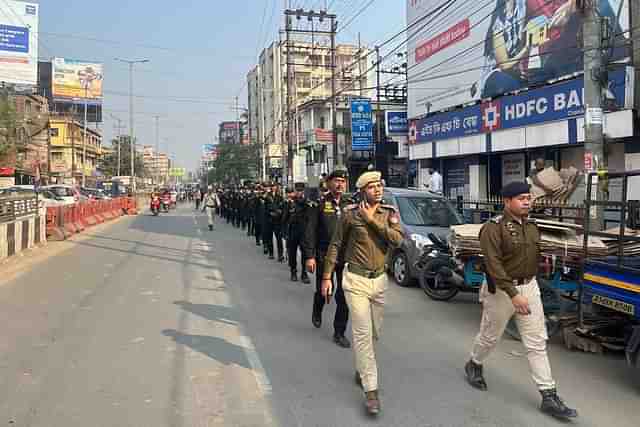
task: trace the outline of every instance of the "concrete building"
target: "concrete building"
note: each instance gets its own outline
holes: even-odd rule
[[[83,172],[86,177],[86,185],[90,187],[95,186],[97,181],[96,171],[99,158],[102,154],[102,135],[100,131],[88,128],[85,136],[83,124],[68,116],[52,115],[50,119],[51,151],[51,171],[52,177],[57,183],[76,184],[81,184]],[[86,159],[83,158],[83,144],[86,144]]]
[[[142,153],[145,170],[148,176],[152,181],[154,185],[162,185],[168,182],[169,178],[170,160],[168,156],[164,153],[158,152],[155,151],[153,145],[144,145],[142,148]]]

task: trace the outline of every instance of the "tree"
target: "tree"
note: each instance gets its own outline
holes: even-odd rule
[[[255,145],[246,145],[224,144],[219,146],[217,159],[213,162],[213,169],[209,171],[209,182],[214,182],[228,184],[240,184],[241,180],[255,179],[257,175],[258,155]]]
[[[118,176],[118,146],[120,146],[120,174],[123,176],[131,176],[131,151],[130,136],[123,136],[119,139],[113,139],[111,142],[113,152],[103,157],[101,161],[99,169],[107,176]],[[147,172],[144,165],[143,157],[141,153],[136,152],[135,159],[135,175],[139,177],[147,176]]]
[[[12,99],[5,93],[0,94],[0,156],[3,156],[8,153],[11,149],[15,147],[17,131],[17,118],[14,104]]]

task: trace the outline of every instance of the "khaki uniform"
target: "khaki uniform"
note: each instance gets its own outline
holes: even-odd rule
[[[508,322],[514,315],[527,355],[533,379],[540,390],[552,389],[556,387],[552,376],[546,349],[547,336],[544,312],[536,276],[538,267],[540,235],[536,225],[525,220],[521,223],[505,211],[504,215],[492,219],[483,226],[480,235],[480,242],[487,272],[491,277],[496,287],[495,293],[491,293],[487,285],[483,285],[480,292],[480,301],[484,304],[480,331],[475,340],[471,354],[472,362],[481,365],[495,348],[503,334]],[[517,314],[510,299],[519,293],[528,299],[531,314],[525,315]]]
[[[330,276],[334,270],[339,254],[344,255],[345,267],[343,278],[343,288],[347,304],[352,315],[352,324],[353,344],[356,368],[360,375],[365,392],[378,390],[378,376],[374,345],[374,340],[379,339],[383,318],[384,292],[387,286],[387,277],[385,273],[385,258],[389,250],[401,243],[403,236],[398,214],[393,206],[381,205],[377,208],[372,220],[368,223],[360,216],[357,205],[351,205],[347,207],[329,246],[324,265],[324,277]]]

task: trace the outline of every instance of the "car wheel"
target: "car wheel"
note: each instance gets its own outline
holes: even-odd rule
[[[402,252],[396,252],[392,259],[392,274],[397,284],[402,287],[409,287],[411,283],[411,279],[409,266],[407,256]]]

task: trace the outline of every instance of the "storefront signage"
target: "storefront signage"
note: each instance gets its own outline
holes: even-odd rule
[[[584,103],[584,90],[583,77],[573,80],[525,92],[518,95],[507,96],[454,111],[434,115],[414,122],[416,127],[416,142],[420,143],[453,138],[508,129],[516,128],[575,117],[583,116],[585,112]],[[623,108],[627,105],[626,88],[629,78],[628,73],[634,72],[628,67],[610,73],[607,93],[615,98],[615,105],[619,108]]]
[[[408,126],[407,111],[385,111],[386,135],[408,135]]]

